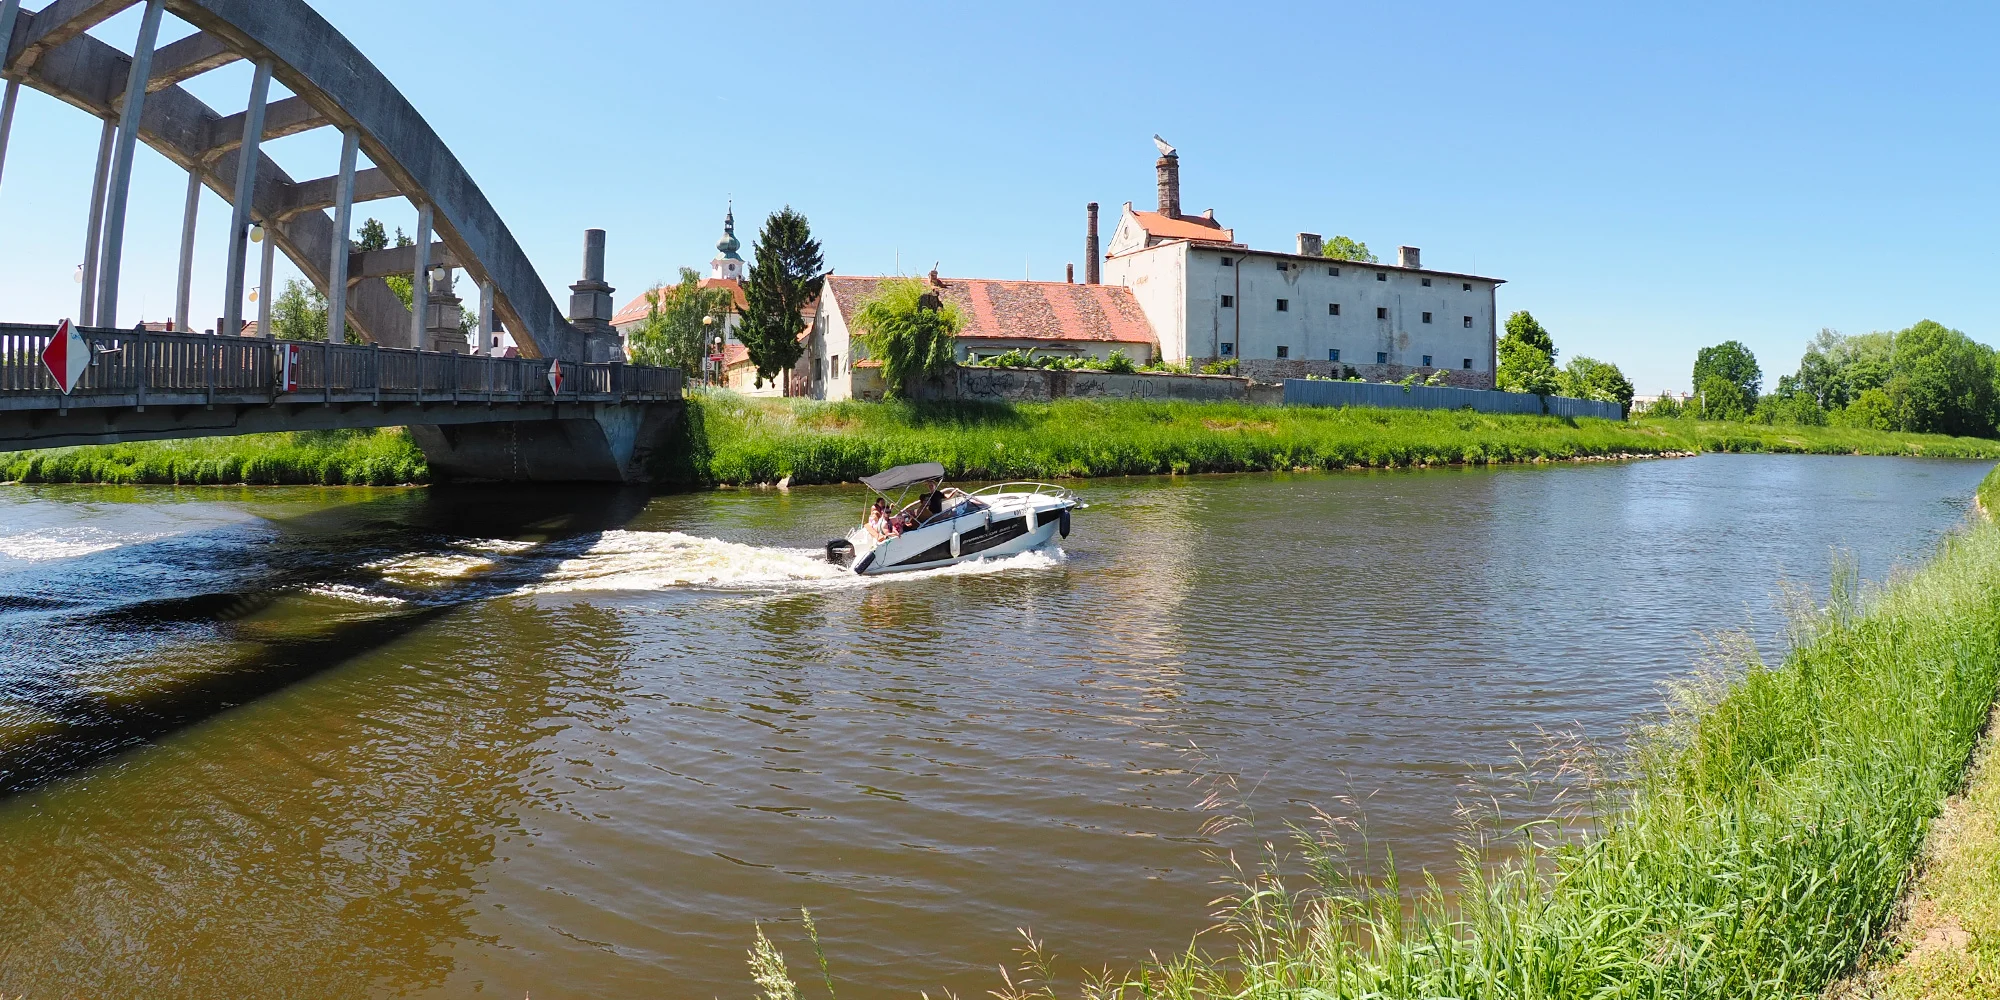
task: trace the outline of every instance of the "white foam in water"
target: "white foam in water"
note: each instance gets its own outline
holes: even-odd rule
[[[690,587],[729,588],[786,585],[821,587],[864,584],[886,580],[947,575],[962,575],[1057,566],[1063,558],[1060,550],[1026,552],[996,560],[976,560],[934,570],[865,577],[826,561],[822,550],[758,546],[680,533],[614,530],[605,533],[589,549],[556,565],[533,590],[542,592],[639,591]]]
[[[80,557],[128,545],[151,541],[167,536],[167,532],[121,534],[89,526],[67,526],[0,537],[0,556],[27,562],[49,561]]]

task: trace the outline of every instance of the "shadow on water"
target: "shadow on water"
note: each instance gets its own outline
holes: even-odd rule
[[[327,509],[268,523],[278,538],[250,547],[241,535],[214,538],[211,545],[183,536],[70,559],[39,568],[35,577],[83,575],[97,593],[69,599],[0,595],[0,622],[8,636],[9,662],[0,665],[0,798],[46,785],[394,643],[472,601],[490,599],[532,585],[556,562],[637,517],[650,497],[644,489],[598,488],[443,487]],[[318,586],[380,583],[384,561],[431,549],[448,537],[510,541],[510,572],[451,581],[386,608],[341,602],[316,592]],[[229,589],[118,603],[115,580],[140,575],[154,559],[186,561],[190,547],[221,566],[232,560],[256,560],[228,576]]]

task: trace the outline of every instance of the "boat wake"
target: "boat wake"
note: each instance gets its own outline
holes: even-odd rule
[[[862,586],[888,581],[1051,568],[1065,559],[1059,548],[1026,552],[999,559],[970,561],[937,569],[866,577],[825,560],[823,550],[759,546],[679,533],[614,530],[605,533],[586,550],[558,564],[540,583],[529,589],[540,592],[641,591],[691,588],[729,590],[781,587],[824,588]]]

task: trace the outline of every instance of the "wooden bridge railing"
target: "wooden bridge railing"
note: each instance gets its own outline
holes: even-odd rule
[[[67,398],[40,359],[56,327],[0,324],[0,409],[49,408],[229,402],[349,402],[386,400],[436,402],[633,401],[681,398],[684,377],[677,369],[610,363],[563,363],[560,392],[550,391],[550,360],[432,352],[363,346],[193,334],[88,329],[80,331],[95,353],[93,361]],[[285,354],[294,350],[290,385],[285,385]]]

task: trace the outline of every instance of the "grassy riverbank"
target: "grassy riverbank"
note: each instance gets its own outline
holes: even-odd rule
[[[737,485],[790,479],[797,484],[849,481],[891,465],[937,459],[957,477],[974,479],[1033,478],[1525,462],[1715,451],[1909,455],[2000,459],[2000,441],[1832,428],[1806,428],[1669,420],[1630,423],[1444,411],[1262,407],[1238,404],[1076,400],[1009,406],[976,404],[822,403],[713,394],[689,400],[695,447],[687,477],[703,482]]]
[[[426,482],[428,470],[423,456],[403,429],[315,431],[172,440],[0,454],[0,481],[127,484],[390,485]]]
[[[849,482],[891,465],[940,460],[954,476],[967,479],[1038,478],[1564,461],[1716,451],[2000,458],[2000,441],[1826,427],[1794,427],[1684,420],[1601,421],[1447,411],[1265,407],[1244,404],[1074,400],[1024,405],[875,403],[758,399],[717,392],[690,397],[686,447],[671,450],[665,481],[684,486]],[[405,432],[393,429],[220,437],[0,454],[0,481],[85,483],[389,485],[427,481],[425,461]]]
[[[2000,683],[2000,527],[1982,519],[1942,544],[1929,565],[1879,594],[1864,596],[1850,572],[1837,574],[1829,606],[1795,621],[1793,650],[1780,665],[1760,665],[1749,643],[1724,644],[1723,662],[1679,690],[1665,719],[1642,733],[1596,787],[1612,790],[1588,813],[1559,812],[1545,825],[1515,815],[1486,823],[1451,891],[1427,880],[1413,895],[1342,850],[1342,838],[1310,823],[1287,838],[1270,829],[1254,836],[1284,845],[1261,866],[1250,857],[1224,871],[1233,887],[1212,930],[1186,952],[1160,958],[1081,995],[1219,1000],[1225,997],[1689,998],[1814,996],[1851,969],[1887,925],[1943,800],[1958,789]],[[1058,997],[1037,950],[1030,950],[1001,998]],[[1992,854],[1981,853],[1978,873],[1947,892],[1991,914]],[[1587,754],[1565,754],[1551,781],[1577,788],[1577,774],[1599,772]]]

